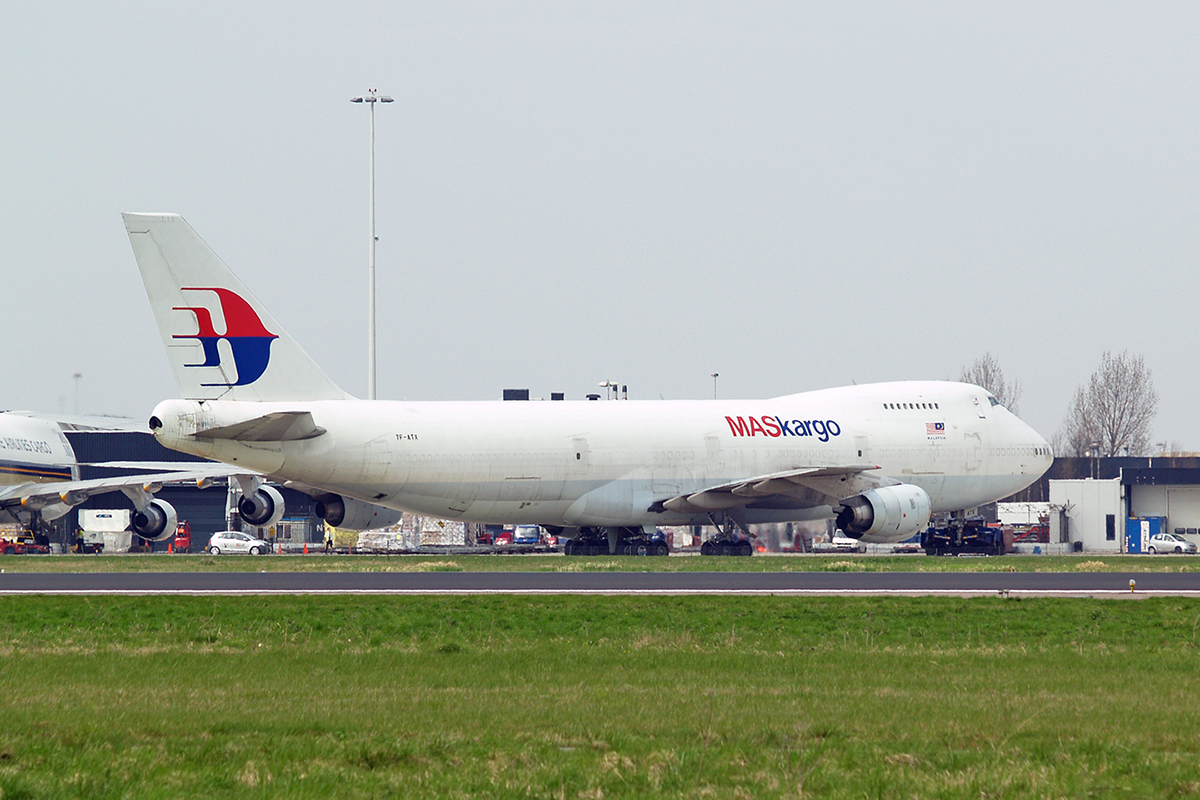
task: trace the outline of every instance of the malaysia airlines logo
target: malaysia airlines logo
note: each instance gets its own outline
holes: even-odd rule
[[[269,363],[271,342],[279,336],[267,331],[258,315],[244,298],[228,289],[213,287],[181,287],[184,292],[212,292],[217,296],[225,326],[225,332],[218,334],[215,329],[210,308],[202,306],[173,307],[178,311],[191,311],[195,316],[198,329],[197,334],[175,334],[174,339],[196,339],[202,347],[204,358],[203,363],[185,364],[186,367],[221,367],[221,359],[217,344],[224,339],[231,349],[237,376],[235,383],[202,383],[206,387],[231,387],[251,384],[263,375]]]

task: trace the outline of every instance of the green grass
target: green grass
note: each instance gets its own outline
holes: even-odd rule
[[[1182,556],[1112,555],[1031,556],[1026,555],[980,558],[840,554],[759,556],[749,558],[674,556],[667,558],[626,556],[498,555],[274,555],[264,556],[212,555],[123,554],[119,555],[0,556],[0,569],[11,572],[377,572],[389,571],[542,572],[800,572],[829,571],[898,572],[1200,572],[1200,559]]]
[[[589,597],[18,597],[0,600],[0,797],[744,797],[926,798],[1181,797],[1200,795],[1200,710],[1192,686],[1200,661],[1200,600],[1150,598],[1134,604],[1084,599]]]

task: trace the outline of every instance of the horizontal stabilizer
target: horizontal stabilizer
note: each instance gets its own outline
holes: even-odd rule
[[[224,439],[240,441],[265,442],[297,441],[315,438],[327,432],[325,429],[316,425],[310,412],[306,411],[273,412],[236,424],[202,430],[193,435],[198,438],[209,439]]]

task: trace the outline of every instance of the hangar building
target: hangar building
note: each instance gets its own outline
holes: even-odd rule
[[[1071,543],[1073,550],[1084,552],[1130,552],[1126,533],[1132,519],[1139,530],[1138,522],[1153,520],[1153,528],[1183,535],[1200,544],[1200,457],[1163,457],[1141,458],[1118,457],[1114,458],[1057,458],[1045,476],[1018,496],[1019,500],[1049,502],[1051,509],[1051,542]]]

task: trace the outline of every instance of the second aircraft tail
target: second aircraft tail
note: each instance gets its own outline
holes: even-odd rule
[[[337,386],[252,295],[182,217],[174,214],[122,213],[141,275],[182,396],[188,399],[214,399],[260,401],[304,401],[346,399],[350,396]]]

